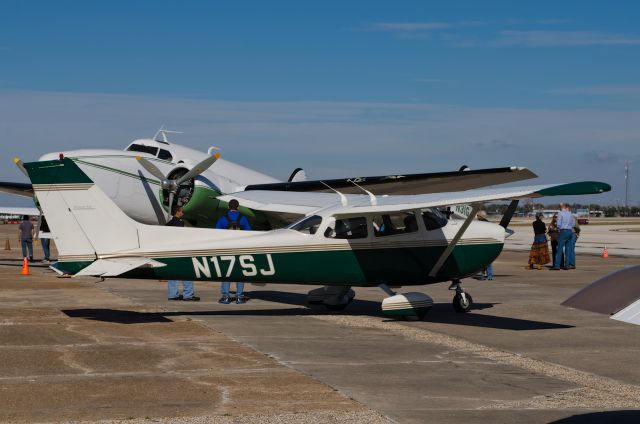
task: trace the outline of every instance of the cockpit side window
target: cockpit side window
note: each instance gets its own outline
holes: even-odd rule
[[[436,208],[430,208],[422,211],[422,216],[425,226],[428,231],[435,230],[444,227],[447,223],[447,219],[445,215]]]
[[[314,215],[297,222],[291,225],[289,229],[295,230],[305,234],[309,234],[311,235],[315,234],[318,228],[322,222],[322,216]]]
[[[131,144],[127,149],[127,151],[141,152],[150,154],[156,156],[158,149],[157,147],[140,145],[138,144]]]
[[[396,212],[398,213],[383,214],[374,217],[373,222],[374,233],[376,237],[381,237],[398,234],[404,234],[418,231],[418,226],[415,214],[412,212]]]
[[[367,227],[367,221],[365,217],[354,217],[352,218],[337,219],[335,223],[335,229],[332,231],[327,231],[325,234],[326,237],[340,239],[354,239],[367,238],[368,234]]]
[[[170,161],[172,160],[172,154],[167,150],[163,149],[159,149],[158,156],[157,155],[158,159],[160,159]]]

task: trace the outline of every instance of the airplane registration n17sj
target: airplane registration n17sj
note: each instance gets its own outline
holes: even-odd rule
[[[346,196],[340,193],[243,192],[227,195],[227,200],[236,197],[256,209],[285,210],[295,204],[306,216],[287,228],[268,231],[242,231],[158,226],[142,224],[130,218],[69,158],[24,164],[39,202],[52,230],[59,253],[59,261],[52,266],[61,273],[107,277],[305,284],[325,286],[309,292],[309,302],[325,304],[329,309],[344,309],[356,295],[351,287],[379,286],[390,295],[381,303],[384,313],[398,316],[422,318],[432,305],[432,299],[426,294],[415,292],[395,294],[390,287],[414,286],[450,281],[455,294],[452,304],[457,311],[466,312],[471,308],[472,298],[462,288],[460,279],[476,274],[497,258],[504,245],[506,226],[474,220],[476,213],[484,201],[558,195],[593,194],[610,190],[608,183],[590,182],[471,190],[456,192],[378,197],[372,194]],[[471,212],[465,220],[448,219],[437,209],[444,205],[471,204]]]

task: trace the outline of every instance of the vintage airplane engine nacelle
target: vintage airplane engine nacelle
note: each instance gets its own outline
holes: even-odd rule
[[[174,205],[185,206],[190,201],[194,191],[194,179],[192,178],[182,183],[177,190],[173,200]],[[168,173],[168,179],[178,179],[184,175],[189,171],[188,165],[182,163],[177,166]],[[172,205],[169,205],[169,194],[168,190],[164,189],[162,191],[162,198],[163,204],[169,210]]]

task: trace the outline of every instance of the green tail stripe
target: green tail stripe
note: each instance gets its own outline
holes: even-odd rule
[[[66,184],[89,183],[94,182],[70,159],[66,158],[62,160],[57,160],[25,163],[24,166],[29,174],[32,184]]]

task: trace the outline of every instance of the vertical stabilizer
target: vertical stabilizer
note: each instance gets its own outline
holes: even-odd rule
[[[59,253],[59,261],[88,261],[96,259],[100,255],[114,253],[139,247],[137,223],[124,214],[117,206],[71,159],[26,163],[25,167],[33,184],[34,191],[45,216],[55,235],[55,240]]]

